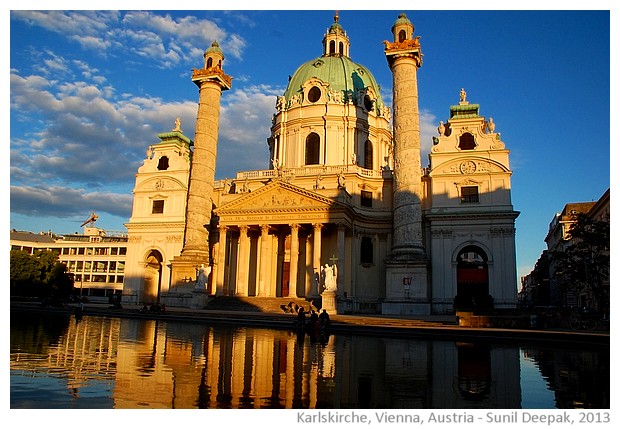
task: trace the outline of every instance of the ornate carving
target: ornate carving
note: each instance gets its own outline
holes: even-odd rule
[[[462,162],[460,165],[460,170],[462,174],[472,174],[476,172],[476,167],[477,169],[476,163],[473,161],[469,160],[469,161]]]

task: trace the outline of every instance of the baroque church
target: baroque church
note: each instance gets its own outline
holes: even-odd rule
[[[511,205],[511,173],[508,152],[491,118],[480,116],[480,105],[471,103],[462,89],[456,104],[449,107],[449,117],[439,124],[426,167],[421,164],[417,72],[422,65],[421,44],[411,21],[401,13],[391,29],[393,40],[384,42],[386,59],[393,76],[393,106],[385,105],[372,71],[350,59],[350,41],[337,16],[322,39],[323,54],[302,64],[290,78],[285,93],[277,98],[265,155],[270,169],[238,172],[234,178],[215,181],[221,93],[231,88],[232,78],[224,73],[224,53],[216,42],[205,52],[203,68],[193,70],[192,80],[200,91],[194,141],[183,134],[178,119],[174,130],[157,135],[160,141],[150,146],[136,177],[132,215],[128,223],[128,251],[123,297],[128,302],[201,307],[213,296],[302,298],[322,302],[322,307],[334,313],[431,314],[453,314],[456,309],[516,307],[515,220],[519,214]]]

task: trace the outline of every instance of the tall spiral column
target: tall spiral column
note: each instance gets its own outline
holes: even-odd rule
[[[422,189],[420,139],[420,127],[418,101],[417,70],[422,64],[422,56],[419,37],[413,37],[414,27],[405,14],[401,14],[392,28],[394,42],[385,42],[385,53],[393,78],[393,128],[394,158],[393,181],[393,237],[392,250],[386,262],[386,301],[394,301],[393,305],[384,305],[384,311],[399,313],[424,313],[431,310],[426,305],[428,301],[428,263],[422,235],[422,206],[421,201]]]
[[[204,54],[205,61],[203,69],[193,69],[192,80],[199,88],[199,100],[187,202],[185,231],[183,248],[180,256],[172,260],[172,285],[180,285],[196,278],[195,269],[202,264],[210,266],[209,236],[212,208],[212,200],[215,176],[220,108],[220,102],[222,91],[230,89],[232,80],[230,76],[225,75],[222,68],[223,54],[216,41]]]

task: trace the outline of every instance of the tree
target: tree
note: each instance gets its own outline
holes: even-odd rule
[[[599,310],[605,312],[609,312],[610,237],[610,222],[593,219],[583,213],[575,215],[575,221],[571,226],[568,232],[569,245],[562,251],[554,251],[553,256],[556,276],[562,279],[564,287],[576,294],[585,294],[593,298]]]
[[[10,266],[11,294],[15,295],[44,297],[67,298],[71,293],[73,289],[73,281],[65,264],[58,260],[58,253],[51,251],[40,251],[31,256],[28,252],[17,250],[12,250],[10,256]]]

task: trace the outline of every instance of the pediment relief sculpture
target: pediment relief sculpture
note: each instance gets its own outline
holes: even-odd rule
[[[310,209],[327,208],[341,205],[332,200],[286,183],[276,182],[249,194],[243,196],[217,209],[216,212],[221,213],[240,210],[247,211],[267,211]]]

